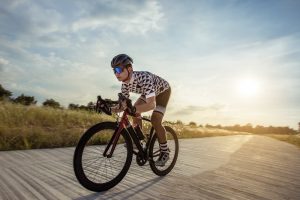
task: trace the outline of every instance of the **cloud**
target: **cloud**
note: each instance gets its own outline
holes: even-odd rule
[[[3,72],[4,71],[4,67],[9,64],[9,61],[5,59],[0,57],[0,72]]]
[[[11,55],[16,55],[17,59],[15,58],[9,66],[4,68],[5,69],[3,73],[1,73],[1,81],[12,83],[11,85],[12,89],[17,92],[25,92],[30,94],[34,94],[48,98],[55,98],[62,101],[63,104],[67,104],[73,99],[81,103],[94,98],[94,91],[97,91],[97,86],[101,80],[99,80],[98,75],[102,73],[102,70],[96,66],[91,65],[61,57],[54,53],[50,53],[47,55],[43,55],[31,52],[25,49],[14,47],[6,47],[7,52]],[[2,58],[0,61],[1,65],[8,63],[8,61]]]
[[[15,1],[10,4],[5,5],[1,9],[3,13],[0,21],[2,28],[2,32],[6,33],[10,31],[10,36],[14,35],[20,37],[28,35],[39,35],[37,36],[58,32],[62,32],[66,30],[63,20],[63,13],[59,13],[55,8],[49,8],[43,7],[37,3],[29,2],[31,1],[22,2]]]
[[[220,111],[226,106],[219,104],[211,104],[213,105],[205,106],[196,106],[192,105],[184,107],[179,111],[175,111],[174,114],[175,115],[181,116],[182,115],[190,115],[197,114],[203,112],[213,112]]]
[[[83,16],[72,24],[72,31],[78,31],[86,29],[93,30],[103,28],[109,28],[123,33],[140,34],[144,34],[150,31],[156,31],[161,29],[160,23],[164,15],[161,10],[159,3],[155,1],[146,1],[142,3],[130,4],[124,1],[113,1],[113,3],[102,5],[104,4],[99,3],[91,9],[91,12],[87,11],[84,12]],[[94,8],[105,7],[105,10],[101,10],[93,13]]]
[[[9,61],[5,59],[0,57],[0,66],[3,66],[9,64]]]
[[[43,4],[38,4],[42,2],[20,1],[13,1],[4,5],[0,9],[2,13],[0,19],[0,39],[11,42],[15,46],[22,48],[30,49],[34,48],[39,51],[41,51],[40,47],[53,48],[64,48],[70,45],[71,41],[68,41],[68,30],[67,15],[65,15],[58,10],[58,8],[49,6],[50,2],[44,2],[47,6]]]

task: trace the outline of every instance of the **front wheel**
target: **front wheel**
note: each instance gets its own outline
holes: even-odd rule
[[[86,131],[80,140],[75,150],[73,161],[73,165],[75,174],[80,184],[89,190],[99,192],[107,190],[115,186],[123,179],[127,172],[130,166],[132,159],[132,143],[130,137],[126,131],[122,131],[119,138],[115,149],[111,158],[105,157],[103,153],[107,145],[114,134],[117,128],[117,124],[112,122],[103,122],[95,125]]]
[[[150,142],[149,152],[150,162],[149,160],[150,166],[151,168],[154,173],[159,176],[163,176],[169,173],[173,168],[177,160],[179,149],[179,144],[178,139],[176,133],[171,127],[167,126],[165,126],[166,131],[166,135],[169,151],[169,159],[163,167],[157,166],[155,164],[156,160],[159,158],[160,150],[158,139],[156,134],[154,134]]]

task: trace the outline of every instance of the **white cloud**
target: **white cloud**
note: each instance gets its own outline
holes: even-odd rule
[[[5,59],[0,57],[0,66],[3,66],[9,64],[9,61]]]
[[[186,115],[190,116],[195,114],[200,115],[207,112],[212,113],[210,112],[215,112],[220,111],[224,109],[224,105],[216,104],[211,104],[213,105],[205,106],[197,106],[193,105],[185,106],[180,110],[175,112],[174,115],[178,115],[176,116],[183,115],[187,116]]]
[[[169,76],[174,80],[170,80],[173,86],[169,109],[171,108],[171,114],[166,116],[176,119],[175,115],[185,121],[193,120],[199,122],[202,120],[208,123],[225,123],[229,124],[254,122],[263,124],[266,118],[256,114],[260,111],[267,112],[271,112],[278,109],[289,109],[292,107],[299,107],[299,78],[300,74],[299,61],[299,38],[297,34],[278,38],[245,43],[230,47],[219,49],[215,52],[202,56],[192,56],[187,60],[173,60],[160,63],[163,66],[172,66],[174,70]],[[235,90],[236,86],[236,80],[250,76],[260,81],[260,94],[251,98],[240,98]],[[210,104],[217,105],[226,105],[226,109],[214,110],[204,110],[198,108],[207,108]],[[269,120],[275,120],[275,117],[269,117]]]
[[[56,10],[54,9],[48,9],[42,8],[36,5],[32,5],[27,12],[29,17],[32,24],[32,28],[31,29],[32,33],[33,33],[37,35],[45,35],[52,34],[58,32],[66,32],[67,30],[66,26],[64,24],[63,19],[63,15]]]
[[[79,31],[83,29],[88,29],[92,30],[100,28],[110,28],[116,31],[125,33],[138,34],[144,34],[150,31],[156,31],[161,29],[161,22],[164,15],[161,10],[160,5],[155,1],[146,1],[145,4],[132,5],[128,5],[128,2],[121,2],[121,1],[115,5],[109,11],[113,13],[105,15],[101,15],[87,16],[76,21],[72,25],[72,31]],[[126,9],[126,12],[120,12],[125,9]]]
[[[4,70],[4,66],[10,63],[9,62],[9,61],[5,59],[0,57],[0,71],[2,74]],[[0,76],[1,78],[1,74]]]
[[[2,0],[2,3],[11,8],[12,9],[13,9],[25,3],[27,1],[25,0]]]

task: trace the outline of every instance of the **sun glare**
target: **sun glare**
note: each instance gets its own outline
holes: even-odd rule
[[[257,96],[257,95],[259,92],[259,82],[257,80],[253,79],[243,79],[238,82],[238,90],[239,94],[243,97],[252,97]]]

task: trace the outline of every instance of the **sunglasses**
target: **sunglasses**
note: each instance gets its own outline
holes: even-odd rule
[[[121,74],[123,71],[123,67],[117,66],[112,68],[114,69],[113,70],[115,74],[118,73],[116,74]]]

